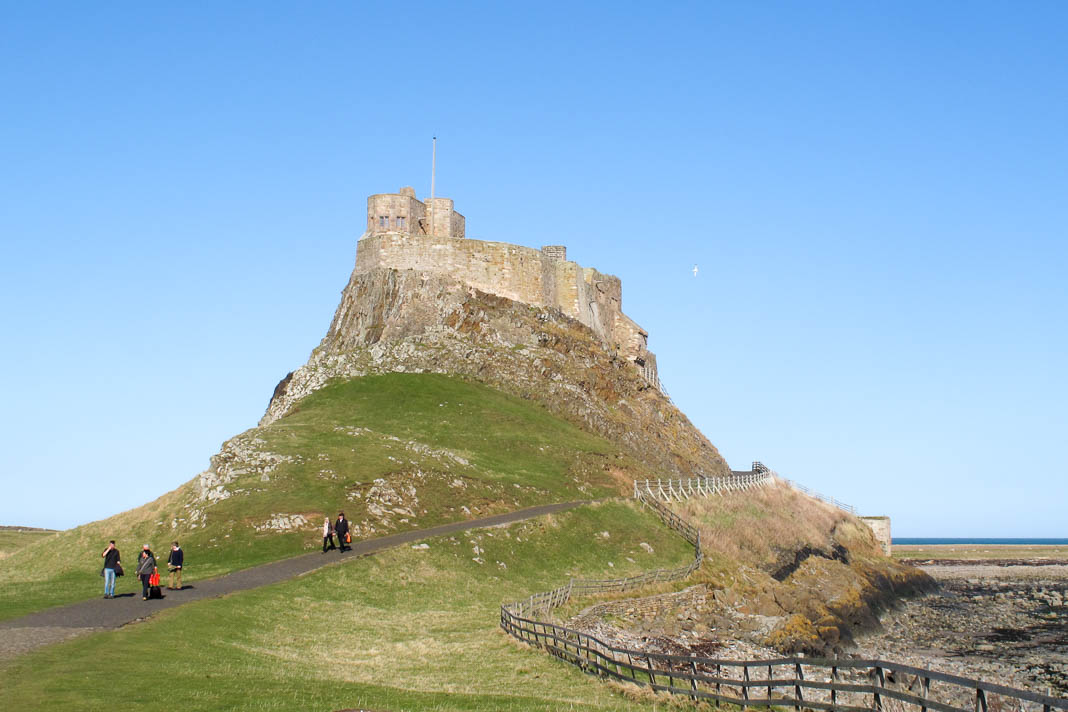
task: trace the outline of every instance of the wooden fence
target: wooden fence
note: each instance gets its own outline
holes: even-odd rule
[[[744,661],[651,653],[613,646],[587,634],[550,623],[512,615],[502,608],[501,627],[514,637],[541,648],[588,673],[691,698],[748,707],[779,707],[847,712],[885,711],[913,706],[921,712],[1046,712],[1068,709],[1068,700],[962,677],[879,660],[795,657]]]
[[[588,634],[533,617],[570,602],[573,596],[629,591],[651,583],[682,580],[698,569],[703,559],[699,531],[661,503],[648,487],[635,488],[635,496],[658,514],[665,523],[695,546],[695,560],[686,567],[658,570],[627,578],[599,580],[571,579],[568,584],[500,607],[500,627],[517,639],[541,648],[588,673],[699,700],[730,703],[744,707],[774,707],[842,712],[896,712],[912,705],[920,712],[1045,712],[1068,709],[1068,700],[962,677],[879,660],[797,657],[744,661],[654,653],[614,646]]]

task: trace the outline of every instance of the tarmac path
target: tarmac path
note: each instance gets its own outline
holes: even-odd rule
[[[353,542],[350,551],[306,554],[242,570],[189,585],[178,591],[165,591],[163,600],[142,601],[138,594],[121,594],[110,600],[99,598],[52,608],[18,618],[0,622],[0,660],[86,632],[113,629],[149,618],[155,612],[198,600],[216,597],[283,581],[334,564],[408,543],[465,530],[503,525],[562,511],[590,503],[586,500],[538,506],[494,516],[454,522],[425,529],[408,531],[379,538]]]

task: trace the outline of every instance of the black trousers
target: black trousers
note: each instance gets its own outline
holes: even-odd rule
[[[151,574],[141,574],[139,577],[141,581],[143,589],[142,594],[143,598],[147,598],[149,591],[150,586],[149,582]]]
[[[323,537],[323,553],[329,549],[335,549],[336,547],[333,538],[333,534],[331,534]],[[327,545],[329,541],[329,546]]]

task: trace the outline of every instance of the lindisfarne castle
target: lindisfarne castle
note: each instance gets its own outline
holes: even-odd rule
[[[648,333],[621,311],[621,279],[566,260],[566,247],[555,245],[535,249],[502,242],[467,239],[465,217],[454,210],[453,200],[446,198],[417,199],[413,188],[405,187],[397,193],[371,195],[367,202],[367,229],[358,242],[355,273],[363,273],[382,268],[446,275],[485,292],[538,307],[554,308],[590,327],[607,346],[635,365],[649,382],[659,387],[655,355],[647,349]]]

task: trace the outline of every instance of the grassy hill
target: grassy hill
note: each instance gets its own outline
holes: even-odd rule
[[[55,535],[56,531],[43,529],[16,527],[0,527],[0,560],[38,540]]]
[[[320,546],[322,519],[343,509],[354,526],[354,538],[372,537],[551,502],[596,498],[624,491],[631,477],[645,477],[648,471],[616,446],[553,415],[537,404],[458,377],[427,374],[387,374],[335,382],[301,400],[286,416],[264,427],[251,429],[227,442],[205,474],[141,507],[65,532],[58,537],[31,544],[0,560],[0,620],[53,605],[100,595],[99,556],[108,539],[116,539],[128,567],[143,542],[162,553],[178,538],[186,552],[187,582],[308,551]]]
[[[615,502],[589,506],[517,524],[431,539],[427,550],[404,547],[340,564],[279,584],[168,610],[141,624],[79,638],[0,663],[0,688],[9,709],[37,709],[45,699],[51,708],[107,711],[116,708],[206,710],[330,710],[356,708],[388,710],[635,710],[635,703],[609,686],[503,634],[497,626],[500,603],[560,584],[567,575],[598,577],[628,575],[660,566],[683,565],[692,559],[692,548],[649,513],[631,504]]]

